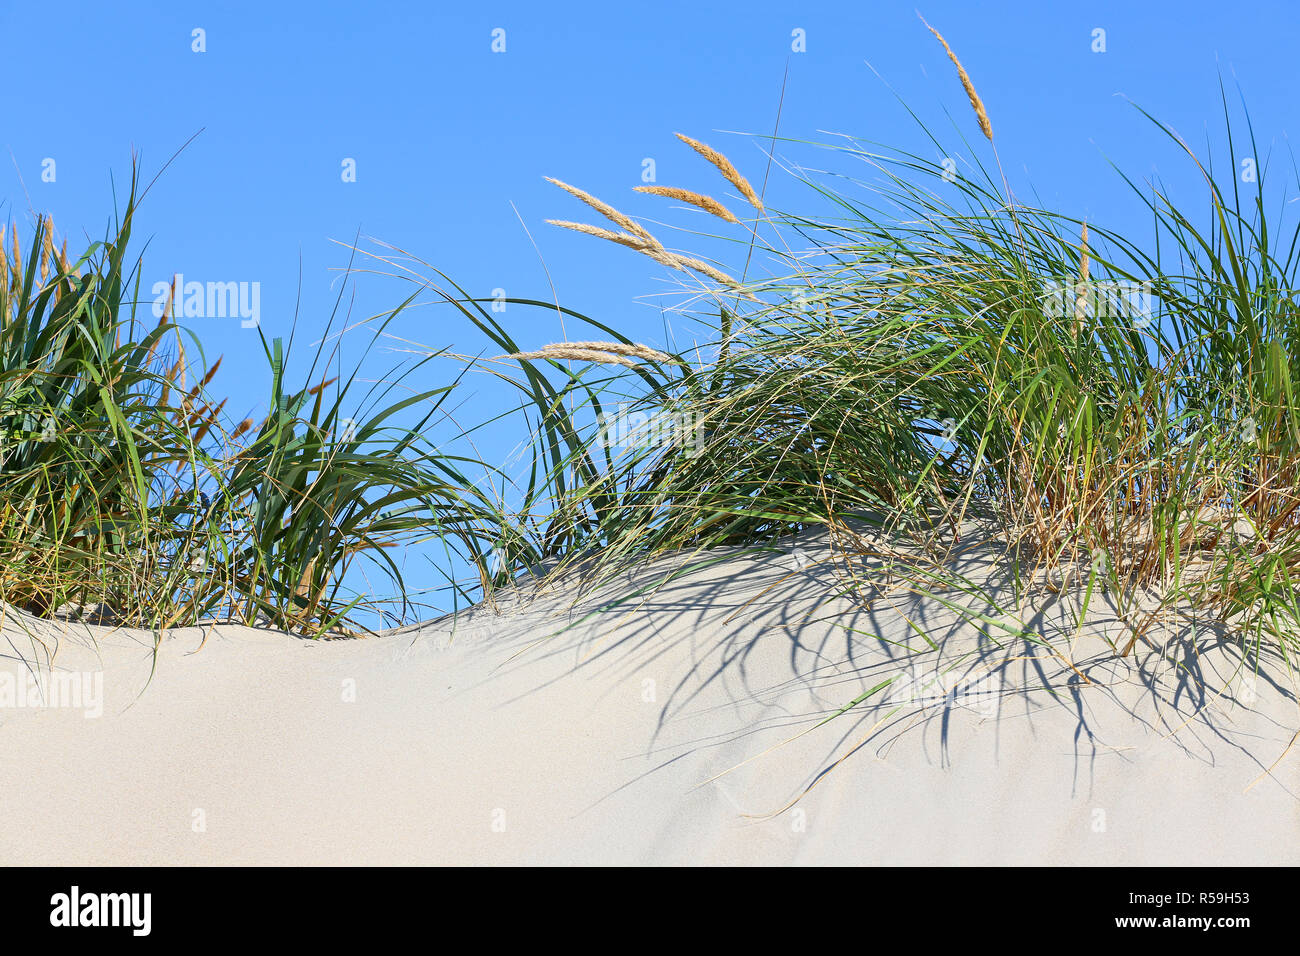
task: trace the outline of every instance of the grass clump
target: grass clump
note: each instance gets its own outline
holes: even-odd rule
[[[331,315],[303,386],[288,383],[291,342],[261,338],[271,382],[264,419],[231,421],[210,390],[221,360],[206,364],[198,340],[171,320],[171,302],[152,322],[139,315],[139,263],[126,253],[139,198],[134,176],[124,211],[105,242],[93,244],[76,262],[52,253],[53,223],[40,218],[25,260],[16,227],[9,225],[10,251],[0,261],[0,600],[32,614],[155,628],[215,619],[264,624],[314,636],[367,630],[377,615],[400,615],[409,608],[395,551],[441,535],[472,540],[475,502],[461,490],[470,484],[456,458],[438,453],[422,436],[455,385],[415,391],[404,384],[419,362],[363,389],[354,367],[342,369]],[[359,593],[352,582],[361,573],[372,587]],[[402,310],[381,320],[374,334]]]
[[[838,214],[822,219],[773,212],[729,159],[684,135],[750,207],[756,218],[740,222],[723,200],[676,186],[641,191],[703,209],[735,230],[734,242],[772,270],[764,279],[743,281],[725,268],[665,247],[626,214],[575,187],[556,183],[621,226],[621,234],[561,220],[555,224],[621,244],[700,280],[687,311],[716,332],[710,359],[675,354],[670,361],[614,373],[582,350],[512,354],[533,389],[546,374],[565,380],[535,410],[556,420],[536,433],[540,452],[562,432],[570,450],[542,470],[549,494],[527,498],[563,527],[566,552],[593,559],[597,575],[667,551],[762,543],[814,525],[861,543],[863,527],[912,537],[932,559],[954,544],[968,518],[992,519],[1018,562],[1026,594],[1061,593],[1070,576],[1113,593],[1131,632],[1114,650],[1125,655],[1171,612],[1203,612],[1250,641],[1268,640],[1288,655],[1300,647],[1300,414],[1294,386],[1300,368],[1299,229],[1269,209],[1264,160],[1249,143],[1260,174],[1248,193],[1215,177],[1173,131],[1153,119],[1154,129],[1183,150],[1206,186],[1201,212],[1179,207],[1159,186],[1128,182],[1154,225],[1139,241],[1098,224],[1020,202],[997,170],[960,176],[913,153],[880,151],[847,139],[833,149],[876,172],[874,203],[804,179]],[[663,421],[691,423],[674,440],[639,442],[595,463],[603,410],[616,401]],[[945,42],[988,141],[992,123],[967,74]]]

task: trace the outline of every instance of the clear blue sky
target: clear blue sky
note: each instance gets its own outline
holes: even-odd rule
[[[585,3],[295,2],[69,2],[56,6],[0,2],[7,96],[0,136],[0,219],[49,211],[74,249],[101,235],[112,210],[111,176],[124,183],[135,148],[149,177],[200,128],[204,130],[159,181],[137,217],[137,240],[148,240],[144,287],[182,271],[190,279],[260,282],[262,325],[268,336],[288,335],[302,274],[301,337],[323,326],[347,252],[330,240],[350,241],[358,229],[428,259],[473,292],[550,298],[547,274],[519,219],[531,230],[564,305],[591,314],[649,344],[664,344],[660,316],[647,297],[663,287],[664,270],[633,253],[544,225],[545,217],[585,219],[578,204],[543,181],[548,174],[582,186],[634,213],[682,224],[699,221],[634,192],[645,157],[656,159],[658,182],[726,194],[712,172],[671,136],[679,130],[725,150],[753,180],[763,176],[760,143],[727,132],[770,133],[788,63],[782,134],[821,141],[841,132],[939,157],[871,68],[943,133],[945,108],[973,144],[979,137],[953,69],[908,2]],[[1044,203],[1063,212],[1141,232],[1145,221],[1106,161],[1108,155],[1136,177],[1158,172],[1195,198],[1196,180],[1124,98],[1140,103],[1199,147],[1221,128],[1218,76],[1242,85],[1261,144],[1289,165],[1288,124],[1295,125],[1300,13],[1286,2],[973,2],[925,1],[918,8],[958,51],[989,109],[1003,162],[1017,183],[1034,185]],[[254,334],[230,318],[192,322],[210,355],[226,355],[220,379],[235,411],[255,410],[267,379]],[[406,319],[399,331],[425,345],[477,352],[483,344],[448,312],[425,310]],[[521,343],[536,346],[559,338],[558,325],[544,313],[521,310],[507,315]],[[355,309],[359,317],[391,307],[408,292],[395,281],[362,280]],[[776,206],[798,211],[806,193],[776,172],[768,193]],[[358,164],[355,184],[341,181],[341,162],[350,156]],[[1106,53],[1092,52],[1095,28],[1106,30]],[[206,53],[192,52],[194,28],[205,30]],[[44,159],[56,160],[56,182],[42,182]],[[491,50],[495,28],[505,29],[506,52]],[[804,31],[807,52],[791,51],[795,29]],[[811,166],[823,160],[814,151],[794,157]]]

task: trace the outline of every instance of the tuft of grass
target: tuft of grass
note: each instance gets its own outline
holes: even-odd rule
[[[1300,316],[1296,224],[1270,215],[1264,175],[1247,195],[1219,182],[1171,130],[1154,120],[1202,173],[1211,206],[1209,220],[1177,206],[1159,190],[1132,186],[1155,226],[1143,241],[1017,199],[984,167],[955,180],[940,166],[913,154],[840,144],[834,148],[880,174],[875,204],[804,179],[839,215],[821,220],[769,211],[727,157],[685,136],[760,211],[769,243],[748,227],[741,243],[758,243],[777,277],[743,286],[719,269],[709,309],[691,314],[719,331],[713,359],[676,355],[656,376],[561,367],[553,358],[599,361],[577,351],[511,352],[532,388],[549,373],[566,378],[556,392],[532,393],[538,417],[559,416],[571,454],[552,455],[546,495],[527,502],[565,526],[565,547],[596,577],[662,552],[760,543],[813,526],[832,528],[843,542],[862,541],[862,529],[909,536],[922,545],[926,567],[955,543],[967,519],[995,519],[1009,550],[1025,562],[1023,584],[1030,596],[1062,591],[1063,576],[1082,566],[1090,583],[1113,592],[1134,636],[1117,653],[1156,639],[1152,625],[1174,609],[1207,611],[1245,639],[1274,641],[1289,655],[1300,648],[1300,413],[1293,384],[1300,369]],[[599,426],[612,394],[633,413],[690,425],[676,438],[609,452]],[[944,41],[987,139],[992,125],[963,67]],[[878,584],[856,576],[854,587],[865,593]],[[674,189],[641,190],[682,200]],[[693,261],[674,251],[671,264]]]

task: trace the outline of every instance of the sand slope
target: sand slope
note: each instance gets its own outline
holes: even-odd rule
[[[281,633],[226,626],[174,630],[158,644],[147,633],[35,622],[9,610],[0,651],[0,739],[8,769],[0,786],[0,863],[13,864],[849,863],[1279,864],[1300,862],[1300,744],[1287,751],[1300,724],[1295,685],[1279,660],[1243,661],[1241,649],[1202,632],[1201,653],[1174,627],[1167,648],[1116,661],[1098,635],[1120,624],[1097,611],[1078,636],[1064,604],[1049,602],[1010,614],[1049,639],[1060,655],[986,627],[1002,647],[943,605],[960,601],[1003,621],[983,598],[897,594],[866,609],[826,597],[836,581],[820,541],[808,540],[795,558],[789,548],[723,558],[633,598],[665,575],[660,563],[576,603],[567,591],[543,595],[498,613],[476,609],[451,632],[446,620],[362,641],[308,642]],[[102,675],[104,716],[87,718],[85,707],[19,707],[2,699],[31,669],[46,674]],[[974,542],[958,560],[996,596],[1006,592],[997,547]],[[895,682],[834,721],[816,724],[890,677]],[[613,596],[627,598],[619,607],[592,614]]]

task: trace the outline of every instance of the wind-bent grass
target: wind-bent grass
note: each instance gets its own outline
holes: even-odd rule
[[[1263,157],[1250,195],[1221,184],[1186,150],[1207,185],[1208,218],[1183,211],[1159,190],[1130,184],[1153,218],[1154,234],[1143,241],[1020,201],[983,168],[964,178],[912,153],[886,153],[849,141],[834,148],[884,177],[878,192],[890,214],[810,179],[806,183],[842,211],[836,220],[777,214],[737,186],[759,217],[739,228],[786,275],[740,286],[723,267],[686,268],[715,281],[717,359],[644,364],[622,373],[597,364],[566,368],[555,358],[590,359],[579,352],[521,353],[500,338],[524,377],[494,371],[521,387],[540,423],[520,524],[548,519],[529,560],[557,556],[556,574],[581,565],[596,580],[654,554],[766,541],[810,525],[831,528],[851,556],[864,526],[912,537],[931,555],[915,564],[922,583],[969,517],[992,517],[1021,561],[1027,593],[1061,592],[1069,575],[1113,593],[1133,633],[1116,651],[1127,655],[1165,611],[1205,609],[1250,641],[1275,641],[1288,660],[1300,646],[1300,490],[1296,456],[1300,422],[1293,385],[1300,356],[1296,226],[1268,214]],[[625,230],[621,238],[584,224],[556,223],[617,242],[673,268],[700,261],[666,248],[610,203],[564,186]],[[611,455],[599,428],[612,396],[670,427]],[[652,191],[705,209],[725,204],[674,185]],[[720,154],[704,146],[731,185],[748,181]],[[796,254],[784,238],[793,233],[809,246]],[[467,311],[469,297],[445,295]],[[981,102],[981,129],[993,140]],[[1155,128],[1186,149],[1172,130]]]
[[[458,603],[488,598],[523,572],[594,583],[657,555],[763,544],[810,526],[831,530],[848,592],[865,597],[877,583],[861,556],[898,541],[888,576],[921,588],[964,584],[945,575],[943,557],[972,517],[1000,527],[1026,593],[1067,592],[1067,577],[1112,593],[1132,632],[1115,650],[1127,655],[1167,610],[1204,608],[1251,641],[1273,641],[1287,658],[1300,647],[1300,413],[1294,387],[1300,361],[1299,230],[1268,210],[1267,165],[1250,140],[1258,176],[1249,194],[1218,180],[1187,150],[1205,182],[1205,215],[1180,208],[1159,187],[1130,184],[1154,226],[1142,240],[1018,201],[1002,176],[989,116],[965,70],[944,42],[998,166],[961,176],[919,156],[844,140],[829,148],[879,179],[866,196],[803,180],[836,214],[822,219],[774,212],[734,163],[703,142],[678,134],[723,181],[696,189],[672,184],[640,192],[710,213],[745,257],[732,266],[671,249],[617,206],[558,180],[552,182],[618,228],[556,219],[555,225],[609,241],[676,271],[701,302],[693,316],[717,331],[708,359],[649,348],[591,318],[540,300],[508,299],[590,326],[591,336],[527,352],[479,301],[435,269],[394,248],[370,253],[384,271],[413,278],[417,291],[371,330],[376,337],[424,291],[483,333],[496,355],[468,359],[438,350],[362,393],[357,374],[322,344],[302,385],[287,385],[285,346],[263,342],[273,384],[263,422],[229,423],[208,389],[218,365],[191,367],[183,333],[166,317],[151,329],[136,321],[125,254],[136,192],[114,237],[73,263],[53,254],[48,223],[39,224],[25,264],[18,248],[0,264],[0,405],[6,441],[0,467],[0,598],[39,614],[96,604],[119,620],[155,627],[220,615],[318,634],[359,627],[365,613],[383,610],[372,594],[350,593],[348,576],[365,564],[400,594],[405,584],[394,550],[432,542],[474,574],[452,582]],[[460,382],[395,394],[437,361],[483,370],[516,391],[524,454],[518,469],[442,452],[421,436],[430,421],[451,421],[448,400]],[[500,418],[457,426],[463,439],[502,426]],[[770,264],[771,277],[747,281],[751,256]]]

